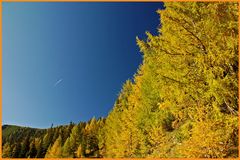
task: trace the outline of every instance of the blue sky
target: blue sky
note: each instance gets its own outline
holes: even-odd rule
[[[163,8],[163,3],[54,3],[9,3],[3,2],[3,67],[3,100],[2,110],[3,118],[3,124],[13,124],[25,126],[44,128],[50,127],[52,123],[55,125],[67,124],[71,121],[75,122],[86,121],[95,116],[96,118],[106,116],[111,109],[123,84],[128,78],[132,78],[142,60],[142,57],[136,44],[136,37],[145,38],[145,31],[149,31],[154,34],[157,34],[157,28],[159,24],[159,17],[156,12],[157,9]]]

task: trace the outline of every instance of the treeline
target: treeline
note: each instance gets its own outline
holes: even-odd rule
[[[143,55],[143,61],[133,79],[125,82],[112,110],[106,118],[106,121],[102,120],[94,122],[93,128],[90,121],[86,126],[77,125],[79,129],[73,129],[71,125],[64,129],[49,129],[44,137],[34,140],[35,144],[41,142],[46,153],[45,157],[85,157],[89,156],[98,157],[152,157],[171,158],[175,157],[196,158],[215,158],[238,157],[238,35],[238,3],[232,2],[173,2],[165,4],[166,9],[158,11],[161,21],[158,35],[153,35],[147,32],[147,40],[137,39],[137,43]],[[45,139],[50,139],[45,147]],[[65,152],[70,153],[65,156]],[[46,138],[51,136],[55,138]]]
[[[99,128],[103,128],[102,127],[104,123],[104,118],[97,119],[93,118],[88,122],[81,122],[78,124],[71,123],[65,126],[52,127],[48,129],[38,129],[24,128],[20,127],[10,134],[3,136],[3,153],[2,157],[4,158],[8,157],[13,158],[61,158],[90,157],[99,157],[103,156],[99,154],[98,141],[98,137]],[[3,130],[4,133],[4,127]]]

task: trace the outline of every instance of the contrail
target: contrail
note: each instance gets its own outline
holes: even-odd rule
[[[63,79],[59,79],[54,85],[55,88],[60,82],[62,82]]]

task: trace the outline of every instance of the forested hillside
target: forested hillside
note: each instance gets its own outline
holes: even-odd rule
[[[196,158],[215,158],[238,157],[238,31],[238,3],[228,2],[221,3],[191,2],[170,2],[165,4],[166,9],[157,11],[161,22],[158,29],[158,35],[153,35],[147,31],[147,40],[137,39],[137,43],[143,56],[143,61],[133,79],[126,81],[113,107],[106,119],[93,119],[86,123],[72,124],[44,130],[35,130],[27,134],[19,132],[21,138],[16,139],[12,132],[4,141],[3,152],[3,157],[111,157],[115,158],[130,157],[152,157],[171,158],[175,157]]]
[[[78,124],[71,123],[68,125],[62,126],[52,127],[48,129],[34,129],[25,127],[9,126],[3,126],[3,157],[36,158],[43,158],[72,157],[99,157],[103,156],[99,154],[98,141],[98,137],[99,128],[102,128],[105,120],[101,118],[97,120],[93,117],[90,121],[86,122],[81,122]],[[9,130],[13,130],[10,134]]]

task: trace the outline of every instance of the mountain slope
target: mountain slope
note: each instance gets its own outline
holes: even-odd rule
[[[36,135],[34,136],[39,136],[45,132],[45,129],[39,129],[27,127],[12,125],[3,125],[2,128],[2,134],[3,144],[4,146],[5,142],[14,143],[18,141],[20,139],[24,139],[24,137],[31,136]]]
[[[41,129],[33,128],[21,126],[14,125],[10,125],[6,124],[7,125],[3,125],[2,128],[2,134],[3,138],[5,138],[11,134],[15,132],[17,132],[23,130],[30,130],[34,131],[39,130],[43,130]]]
[[[21,128],[20,126],[12,125],[3,125],[2,128],[2,133],[3,139],[10,135],[12,133],[16,131]]]
[[[102,127],[104,123],[105,119],[101,118],[97,120],[93,118],[87,122],[81,122],[77,124],[72,123],[72,122],[68,125],[64,125],[53,127],[46,129],[40,129],[10,125],[6,125],[2,126],[3,136],[3,157],[18,158],[28,158],[26,157],[35,158],[41,158],[48,157],[46,158],[63,157],[103,157],[99,152],[98,141],[98,132]],[[55,153],[57,149],[60,154]]]

